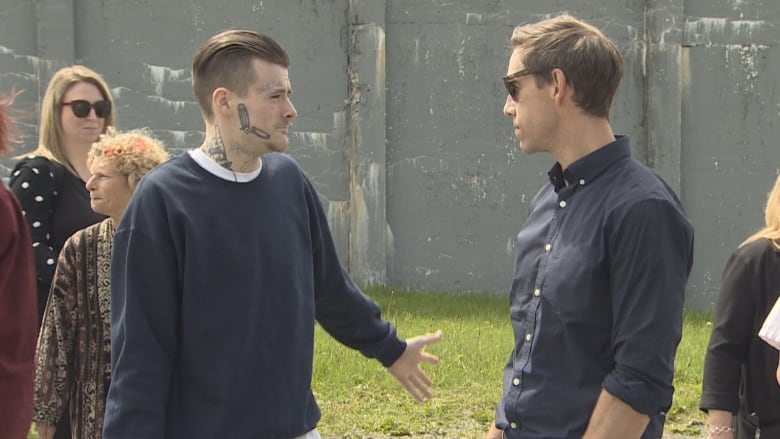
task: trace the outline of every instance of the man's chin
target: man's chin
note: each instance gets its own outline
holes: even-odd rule
[[[270,146],[271,151],[274,152],[278,152],[282,153],[287,151],[288,147],[288,142],[286,141],[284,142],[277,142],[271,145]]]
[[[530,149],[528,144],[521,141],[518,143],[518,147],[522,153],[530,154],[534,152],[534,151],[531,147]]]

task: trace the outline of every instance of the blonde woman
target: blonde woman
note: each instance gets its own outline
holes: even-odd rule
[[[40,439],[51,439],[60,418],[68,415],[64,409],[69,401],[73,439],[101,438],[106,394],[110,380],[110,264],[113,234],[137,183],[143,176],[167,158],[162,143],[140,130],[118,134],[110,132],[93,145],[88,157],[90,177],[87,184],[92,210],[109,218],[77,232],[67,240],[60,255],[45,313],[37,350],[33,416]]]
[[[94,213],[89,206],[89,196],[84,183],[91,177],[86,162],[86,157],[92,143],[114,123],[113,99],[106,83],[100,75],[87,67],[75,65],[58,69],[49,83],[42,102],[38,147],[18,162],[12,172],[10,186],[20,202],[31,231],[35,256],[38,292],[39,325],[48,294],[58,255],[66,239],[77,230],[101,220],[104,216]]]
[[[723,275],[713,323],[713,328],[705,359],[701,409],[708,412],[710,439],[753,439],[759,431],[762,438],[780,438],[780,388],[777,383],[778,352],[759,338],[758,331],[780,294],[780,176],[768,196],[765,212],[765,226],[745,240],[728,260]]]

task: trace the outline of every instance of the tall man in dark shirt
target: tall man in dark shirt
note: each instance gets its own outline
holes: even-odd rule
[[[517,238],[515,269],[510,296],[515,345],[504,371],[504,391],[487,438],[661,438],[665,412],[671,404],[675,352],[681,336],[684,289],[693,258],[693,231],[673,190],[649,169],[630,157],[629,138],[614,135],[607,116],[622,75],[623,61],[617,46],[597,29],[566,14],[515,29],[505,83],[508,93],[503,112],[510,117],[521,149],[526,153],[549,152],[556,161],[545,184],[531,202],[528,217]]]

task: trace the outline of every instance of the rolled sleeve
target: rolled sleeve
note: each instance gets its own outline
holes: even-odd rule
[[[693,229],[678,209],[666,199],[648,199],[635,204],[617,221],[616,232],[609,243],[613,322],[612,346],[616,365],[603,381],[603,388],[641,413],[652,415],[668,410],[672,402],[675,353],[682,333],[684,290],[692,262]]]

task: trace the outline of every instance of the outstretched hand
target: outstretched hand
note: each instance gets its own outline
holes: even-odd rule
[[[406,348],[402,354],[388,369],[393,376],[399,381],[413,397],[419,401],[432,397],[431,387],[432,383],[430,379],[420,367],[420,363],[424,361],[433,364],[438,364],[439,358],[424,351],[425,347],[430,344],[439,341],[442,337],[441,330],[435,333],[431,333],[411,338],[406,340],[407,344]]]

